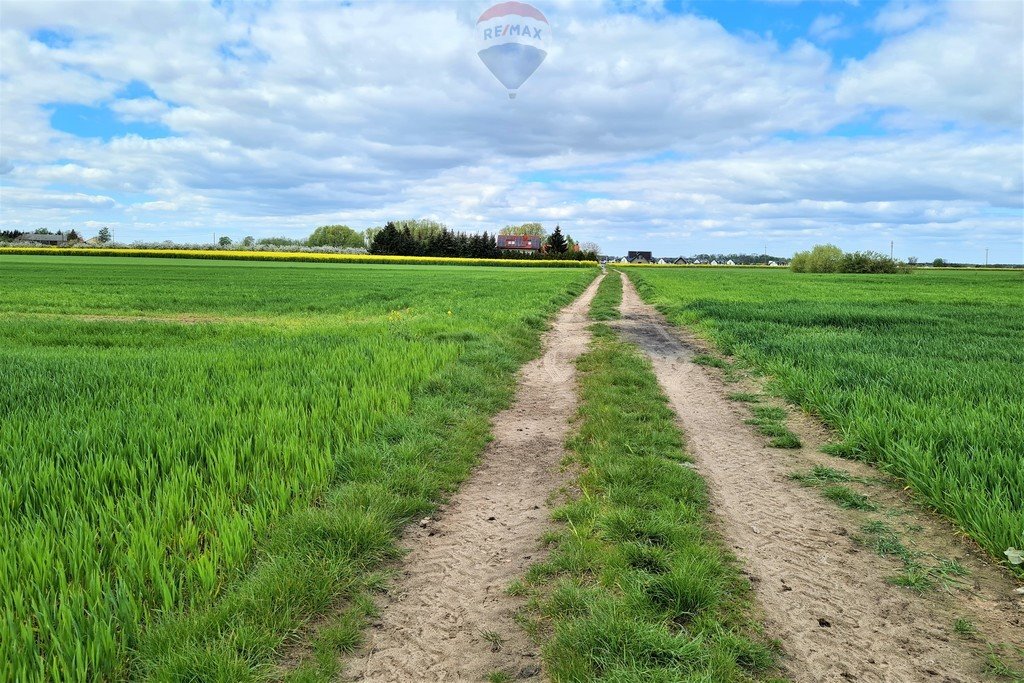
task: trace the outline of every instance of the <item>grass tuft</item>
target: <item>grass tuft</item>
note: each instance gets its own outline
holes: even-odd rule
[[[869,511],[877,510],[877,505],[870,501],[865,495],[858,493],[847,487],[842,485],[833,485],[825,487],[821,493],[827,498],[835,502],[842,508]]]
[[[953,624],[953,629],[955,633],[964,638],[969,639],[974,639],[977,635],[977,630],[974,624],[969,619],[963,618],[957,618]]]
[[[691,360],[694,364],[723,369],[728,367],[729,364],[723,359],[719,357],[706,354],[697,354],[692,357]]]
[[[837,483],[854,481],[854,477],[848,472],[820,465],[815,465],[809,472],[792,474],[791,478],[805,485],[816,485],[826,483]]]
[[[794,433],[790,432],[785,434],[771,438],[768,443],[770,447],[785,449],[796,449],[802,447],[802,442]]]

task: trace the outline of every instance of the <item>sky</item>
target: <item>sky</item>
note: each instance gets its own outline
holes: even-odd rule
[[[536,0],[551,30],[549,56],[512,100],[478,57],[474,24],[491,2],[62,2],[1,0],[0,5],[0,229],[77,229],[89,236],[108,225],[117,241],[211,242],[214,236],[307,236],[317,225],[339,223],[362,229],[400,218],[431,218],[474,233],[532,220],[561,227],[580,241],[596,241],[608,255],[648,249],[659,255],[743,252],[785,255],[827,241],[849,250],[895,251],[896,257],[976,262],[1024,262],[1024,18],[1020,2],[761,2]]]

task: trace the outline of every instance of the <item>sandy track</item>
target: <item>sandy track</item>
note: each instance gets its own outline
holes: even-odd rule
[[[727,399],[723,385],[704,367],[688,362],[693,353],[687,334],[670,326],[657,311],[643,302],[624,275],[623,320],[616,325],[626,338],[639,344],[652,360],[658,379],[678,416],[694,458],[711,491],[713,511],[719,520],[721,533],[742,562],[766,616],[769,634],[780,639],[787,656],[784,665],[793,681],[868,681],[966,683],[983,680],[978,644],[968,644],[952,635],[953,619],[969,615],[985,636],[996,642],[1024,643],[1024,606],[1014,592],[1014,582],[997,569],[986,565],[962,545],[957,556],[972,569],[973,589],[920,595],[886,584],[886,577],[896,573],[893,562],[855,544],[848,536],[863,520],[789,479],[789,474],[829,457],[813,452],[823,439],[814,437],[797,453],[764,448],[764,439],[743,422],[746,413]],[[931,515],[912,512],[925,525],[955,536]],[[861,474],[858,464],[834,460],[831,464]]]
[[[514,405],[493,418],[493,440],[487,447],[478,466],[445,507],[427,525],[411,527],[402,540],[411,549],[363,650],[346,665],[346,680],[377,681],[480,681],[497,669],[519,679],[539,679],[541,664],[536,649],[512,617],[520,602],[505,595],[504,589],[539,558],[539,540],[549,524],[548,499],[567,479],[560,471],[566,437],[577,406],[574,360],[586,350],[589,339],[587,314],[600,277],[573,304],[562,310],[544,339],[543,355],[521,369]],[[500,649],[482,636],[490,631],[500,635]]]

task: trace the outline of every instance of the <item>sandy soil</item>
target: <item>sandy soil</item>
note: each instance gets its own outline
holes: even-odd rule
[[[744,566],[764,613],[770,635],[779,638],[785,651],[786,674],[796,681],[970,682],[988,680],[983,673],[984,640],[1024,645],[1024,597],[1015,592],[1018,584],[957,534],[950,524],[912,504],[904,493],[878,484],[869,491],[875,500],[881,487],[882,504],[901,507],[900,524],[919,526],[926,551],[957,559],[971,570],[965,586],[919,594],[885,582],[900,569],[896,560],[882,557],[851,539],[864,522],[880,515],[845,510],[789,478],[789,474],[822,462],[860,476],[879,476],[872,468],[816,452],[829,436],[810,416],[798,416],[789,422],[806,444],[794,452],[765,448],[765,439],[744,423],[746,408],[727,399],[727,393],[744,387],[723,384],[713,371],[688,361],[702,343],[667,323],[656,310],[642,302],[628,279],[624,277],[623,319],[617,326],[626,338],[639,344],[652,360],[658,379],[678,416],[699,471],[708,482],[720,532]],[[971,618],[981,634],[978,640],[965,640],[953,634],[952,623],[957,617]]]
[[[494,417],[491,442],[482,456],[482,461],[449,502],[432,518],[412,527],[402,539],[410,551],[362,651],[346,663],[345,680],[378,681],[480,681],[499,669],[515,679],[540,679],[541,664],[538,652],[512,617],[522,602],[503,593],[506,587],[540,557],[539,540],[549,524],[548,500],[568,479],[559,466],[565,454],[563,447],[577,404],[574,360],[586,350],[589,339],[587,313],[600,278],[578,300],[559,313],[551,330],[544,337],[543,356],[523,366],[513,406]],[[500,645],[483,636],[496,632]]]

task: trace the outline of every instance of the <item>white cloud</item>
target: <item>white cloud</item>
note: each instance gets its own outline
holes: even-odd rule
[[[147,97],[132,99],[119,99],[110,104],[110,108],[119,114],[122,120],[131,122],[140,121],[159,121],[170,109],[167,103],[155,98]]]
[[[894,0],[881,9],[872,22],[872,28],[881,33],[896,33],[906,31],[920,25],[930,17],[940,12],[936,7],[911,0]]]
[[[176,202],[161,200],[156,201],[153,201],[136,204],[129,208],[133,210],[150,211],[174,211],[180,208]]]
[[[1,188],[0,197],[5,208],[22,208],[52,210],[57,209],[109,209],[117,205],[116,201],[110,197],[101,195],[91,195],[83,193],[68,193],[42,192],[17,188]]]
[[[843,16],[836,14],[824,14],[817,17],[812,23],[808,30],[808,34],[822,42],[827,42],[848,37],[851,33],[851,29],[843,25]]]
[[[864,104],[879,107],[899,107],[939,121],[962,121],[1020,130],[1024,120],[1024,95],[1022,53],[1024,42],[1024,5],[1014,2],[960,2],[949,5],[944,19],[911,32],[893,37],[864,59],[848,66],[838,87],[837,98],[840,103],[849,105]]]
[[[1020,37],[1005,9],[956,5],[923,26],[906,18],[917,6],[894,5],[879,13],[874,28],[894,34],[866,59],[838,65],[828,51],[801,40],[786,48],[762,37],[732,35],[712,20],[666,14],[656,2],[639,13],[607,13],[600,5],[559,0],[548,5],[556,43],[546,62],[511,103],[474,54],[471,30],[477,14],[467,5],[286,3],[221,9],[194,3],[96,3],[87,14],[76,4],[6,2],[1,37],[4,162],[3,224],[100,220],[128,238],[204,238],[215,228],[255,234],[306,233],[317,223],[345,221],[362,228],[396,216],[432,216],[461,227],[482,229],[535,218],[564,222],[583,238],[653,234],[652,240],[744,239],[765,233],[796,247],[820,232],[868,236],[881,229],[914,231],[921,225],[950,239],[989,229],[1005,235],[1015,216],[986,214],[987,207],[1013,208],[1021,187],[1019,127]],[[120,120],[160,122],[175,136],[149,140],[132,134],[104,142],[53,131],[43,105],[56,100],[109,107]],[[823,134],[879,108],[901,129],[884,139],[839,140]],[[812,33],[823,44],[850,29],[836,13],[820,16]],[[53,49],[29,38],[32,31],[56,25],[74,38],[69,46]],[[117,100],[115,94],[134,79],[146,83],[156,96]],[[980,121],[992,127],[984,132],[941,133],[937,119],[970,128]],[[799,143],[772,139],[783,132],[803,138]]]

